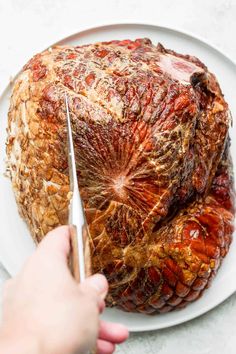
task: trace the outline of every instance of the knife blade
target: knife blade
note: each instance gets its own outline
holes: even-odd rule
[[[67,95],[65,94],[66,117],[67,127],[68,160],[69,170],[70,192],[71,190],[72,195],[69,206],[69,224],[71,240],[71,260],[70,265],[72,273],[77,282],[83,282],[86,276],[85,253],[86,245],[84,245],[88,243],[88,230],[82,202],[79,190],[77,177],[75,156],[73,139],[68,101]]]

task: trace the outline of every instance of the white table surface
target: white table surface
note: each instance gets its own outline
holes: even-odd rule
[[[0,0],[0,93],[9,80],[30,57],[50,44],[69,34],[77,32],[81,27],[87,27],[99,24],[123,21],[149,22],[185,30],[205,39],[225,52],[236,61],[236,0],[87,0]],[[236,293],[222,304],[213,310],[197,319],[179,326],[155,332],[132,334],[128,342],[120,346],[116,352],[122,354],[223,354],[236,354]],[[0,268],[1,285],[7,276]]]

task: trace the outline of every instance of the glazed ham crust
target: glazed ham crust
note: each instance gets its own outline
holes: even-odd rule
[[[114,41],[75,47],[55,47],[35,56],[23,69],[14,85],[9,114],[7,150],[8,168],[20,213],[27,223],[35,240],[39,242],[49,230],[60,224],[67,223],[69,197],[70,199],[66,145],[66,123],[64,93],[68,96],[75,145],[79,183],[90,231],[93,271],[105,274],[109,281],[110,288],[106,304],[130,311],[149,313],[166,312],[181,307],[198,298],[210,283],[228,250],[233,230],[234,208],[234,195],[229,146],[228,128],[230,123],[230,114],[216,79],[197,58],[167,50],[160,44],[156,47],[147,39]]]

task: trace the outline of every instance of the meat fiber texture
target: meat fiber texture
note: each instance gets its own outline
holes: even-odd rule
[[[15,82],[9,110],[7,153],[7,166],[20,214],[27,223],[34,239],[39,242],[49,230],[61,224],[67,223],[70,194],[68,173],[65,92],[68,97],[75,148],[79,185],[89,227],[93,272],[104,273],[109,282],[108,305],[118,307],[128,311],[151,314],[167,312],[182,307],[200,297],[204,289],[208,287],[229,248],[233,230],[234,208],[234,194],[230,155],[228,130],[231,120],[228,107],[215,77],[197,58],[167,50],[162,45],[154,46],[149,39],[104,42],[90,45],[54,47],[34,56],[23,69]]]

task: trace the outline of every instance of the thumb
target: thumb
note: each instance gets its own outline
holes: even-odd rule
[[[85,292],[91,292],[91,290],[97,294],[101,299],[105,299],[106,296],[108,291],[108,283],[106,279],[103,275],[99,274],[95,274],[87,278],[79,285],[81,290]]]

